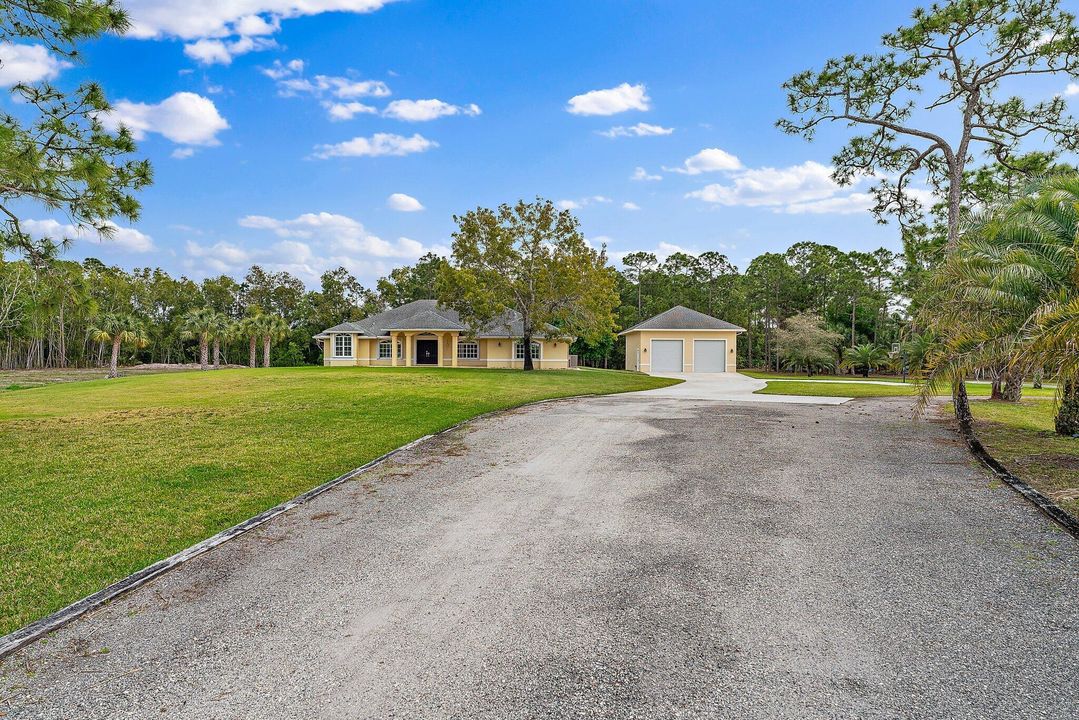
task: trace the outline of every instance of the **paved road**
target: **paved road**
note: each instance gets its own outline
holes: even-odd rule
[[[557,718],[1074,717],[1079,706],[1079,546],[1008,489],[989,481],[943,424],[911,421],[904,400],[858,400],[839,406],[752,404],[641,395],[560,402],[484,420],[441,438],[193,562],[10,658],[0,669],[0,711],[13,718]]]

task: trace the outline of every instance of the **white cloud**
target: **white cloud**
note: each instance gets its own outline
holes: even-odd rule
[[[229,41],[205,38],[192,43],[184,44],[184,54],[203,65],[221,64],[226,65],[231,64],[233,58],[250,52],[278,47],[276,41],[271,38],[245,36]]]
[[[832,168],[813,161],[808,162],[784,168],[761,167],[732,172],[729,184],[714,183],[687,194],[686,198],[696,198],[705,202],[727,206],[766,207],[778,213],[791,214],[854,214],[869,211],[876,203],[871,193],[841,186],[832,179]],[[907,193],[924,205],[930,205],[936,200],[931,192],[917,188],[908,188]],[[856,185],[873,179],[867,176],[859,179]]]
[[[141,140],[149,133],[157,133],[178,144],[207,146],[218,145],[217,133],[229,128],[229,124],[219,113],[212,100],[191,92],[179,92],[156,104],[139,103],[126,100],[119,101],[109,113],[103,114],[101,118],[106,127],[116,130],[121,124],[130,129],[134,137]]]
[[[191,147],[181,147],[174,149],[170,156],[175,159],[186,159],[192,157],[196,151]]]
[[[646,89],[644,84],[631,85],[627,83],[623,83],[614,88],[590,91],[573,97],[569,100],[566,109],[569,113],[579,115],[596,115],[607,116],[630,110],[637,110],[646,111],[650,109],[650,99],[646,93]]]
[[[425,210],[424,206],[415,198],[403,193],[392,193],[387,200],[387,205],[390,209],[401,212],[415,212]]]
[[[616,126],[604,131],[599,131],[599,134],[609,138],[628,137],[661,136],[669,135],[674,132],[674,128],[667,128],[657,125],[642,122],[632,126]]]
[[[1079,95],[1079,83],[1071,82],[1066,87],[1063,93],[1066,96],[1072,96]]]
[[[630,177],[631,180],[638,181],[658,181],[662,180],[662,176],[657,174],[650,174],[642,167],[636,167],[634,172]]]
[[[377,113],[377,109],[371,106],[355,101],[344,103],[325,101],[322,104],[326,110],[331,120],[336,121],[350,120],[358,114],[373,114]]]
[[[448,255],[449,248],[439,245],[427,245],[407,237],[386,241],[370,233],[358,220],[332,212],[306,213],[290,219],[281,219],[263,215],[249,215],[239,219],[238,224],[246,229],[270,234],[277,239],[268,245],[246,245],[229,242],[205,244],[189,241],[186,246],[186,265],[194,276],[204,273],[241,273],[254,262],[274,271],[288,271],[312,286],[317,286],[320,274],[331,267],[344,266],[368,285],[401,264],[413,262],[426,252]]]
[[[151,237],[134,228],[120,227],[110,223],[113,231],[110,237],[102,236],[93,229],[81,228],[71,224],[63,224],[53,219],[37,220],[22,220],[21,226],[30,235],[37,238],[48,238],[57,242],[64,240],[83,241],[106,246],[114,246],[130,252],[149,252],[155,248]]]
[[[305,67],[304,61],[300,59],[294,59],[283,64],[280,60],[275,60],[270,68],[262,68],[261,72],[274,80],[280,80],[296,74],[302,74]]]
[[[304,76],[305,64],[302,60],[295,59],[284,63],[276,59],[269,68],[262,68],[261,72],[275,81],[278,88],[278,94],[285,97],[307,94],[319,97],[326,95],[341,99],[353,99],[361,97],[387,97],[392,93],[385,82],[374,80],[359,80],[347,77],[319,74],[309,78]]]
[[[9,86],[21,83],[34,83],[54,79],[64,69],[71,67],[71,63],[61,59],[49,52],[47,48],[41,45],[29,45],[0,42],[0,86]]]
[[[706,172],[725,171],[734,171],[742,168],[742,164],[736,156],[718,148],[706,148],[685,160],[682,168],[663,168],[669,172],[675,172],[690,175],[698,175]]]
[[[633,211],[637,211],[641,209],[636,203],[631,202],[627,201],[622,204],[622,209]]]
[[[404,121],[419,122],[434,120],[440,117],[457,115],[476,116],[482,113],[480,109],[475,103],[465,106],[459,106],[447,103],[438,99],[424,99],[420,100],[396,100],[390,103],[383,112],[385,116]]]
[[[124,7],[131,14],[132,26],[127,35],[139,38],[177,37],[190,40],[195,38],[269,34],[278,30],[280,20],[337,11],[359,13],[367,13],[379,10],[393,0],[125,0]]]
[[[438,147],[438,143],[428,139],[417,133],[409,137],[386,133],[377,133],[369,137],[358,137],[340,143],[319,145],[315,147],[314,157],[324,159],[332,157],[385,156],[401,156],[422,152]]]
[[[557,201],[556,204],[560,209],[573,210],[580,209],[592,204],[607,203],[613,202],[610,198],[600,195],[594,195],[575,200],[565,199]]]
[[[841,188],[831,177],[832,169],[814,161],[808,161],[799,165],[783,168],[765,167],[745,170],[732,177],[733,185],[711,184],[699,190],[688,193],[687,197],[700,199],[706,202],[730,206],[767,207],[784,206],[828,199],[838,194]]]
[[[229,64],[235,56],[279,46],[271,36],[281,29],[281,20],[336,11],[360,13],[374,12],[393,0],[125,0],[124,6],[130,13],[132,24],[127,36],[145,39],[158,38],[177,38],[188,41],[184,46],[184,53],[201,64]]]
[[[302,60],[294,59],[284,63],[277,59],[270,67],[260,69],[263,74],[275,81],[279,97],[309,96],[315,98],[329,98],[320,100],[330,119],[336,121],[349,120],[359,114],[374,114],[378,112],[376,108],[355,100],[362,97],[385,97],[391,94],[389,87],[380,80],[359,80],[342,76],[316,75],[310,78],[304,76],[305,64]]]

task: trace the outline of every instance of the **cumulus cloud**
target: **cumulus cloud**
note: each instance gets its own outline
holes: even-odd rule
[[[1072,96],[1079,95],[1079,83],[1071,82],[1066,87],[1063,94],[1070,97]]]
[[[663,136],[673,134],[674,128],[666,128],[659,125],[650,124],[642,122],[632,126],[616,126],[604,131],[598,131],[598,134],[611,138],[626,137]]]
[[[159,103],[151,104],[124,100],[117,102],[110,112],[100,117],[106,127],[114,130],[123,125],[130,129],[134,137],[141,140],[149,133],[157,133],[180,145],[210,146],[218,145],[217,133],[229,128],[228,122],[221,116],[212,100],[191,92],[179,92]]]
[[[192,157],[196,151],[191,147],[181,147],[174,149],[170,156],[175,159],[186,159]]]
[[[132,26],[127,35],[138,38],[177,37],[183,39],[251,34],[267,34],[278,29],[280,20],[335,11],[366,13],[378,10],[393,0],[125,0],[124,5],[131,15]]]
[[[21,222],[22,229],[33,237],[41,239],[48,238],[55,242],[68,241],[84,241],[105,246],[113,246],[129,252],[149,252],[155,248],[151,237],[134,228],[121,227],[111,223],[112,233],[108,236],[103,236],[93,229],[78,227],[72,224],[61,223],[53,219],[36,220],[30,219]]]
[[[612,202],[611,198],[600,195],[594,195],[575,200],[569,199],[557,200],[556,205],[561,209],[573,210],[580,209],[593,204],[603,204]]]
[[[275,82],[280,97],[310,97],[318,99],[332,121],[349,120],[359,114],[375,114],[379,111],[374,107],[358,101],[357,98],[371,97],[378,98],[389,96],[391,92],[386,83],[376,80],[359,79],[321,74],[308,77],[304,75],[305,63],[297,58],[286,62],[277,61],[260,71]]]
[[[369,137],[358,137],[336,144],[326,144],[315,146],[314,157],[321,159],[333,157],[353,157],[402,156],[415,153],[420,153],[438,147],[438,143],[428,139],[417,133],[409,137],[387,133],[377,133]]]
[[[764,207],[783,214],[854,214],[869,211],[876,203],[871,193],[841,186],[832,179],[832,168],[813,161],[784,168],[760,167],[731,172],[729,183],[714,183],[686,194],[686,198],[695,198],[708,203],[729,206]],[[932,204],[935,198],[930,191],[911,187],[906,192],[923,204]],[[871,177],[863,177],[858,183],[869,181]]]
[[[415,198],[409,195],[402,193],[392,193],[387,200],[387,206],[391,209],[400,212],[415,212],[425,210],[424,206]]]
[[[637,211],[641,209],[636,203],[631,202],[627,201],[622,204],[622,209],[633,211]]]
[[[682,168],[663,168],[669,172],[675,172],[690,175],[696,175],[708,172],[739,170],[743,166],[736,156],[718,148],[706,148],[685,160]]]
[[[734,175],[730,184],[714,183],[687,194],[687,197],[696,198],[706,202],[730,206],[746,206],[751,207],[768,206],[773,207],[824,200],[839,194],[841,188],[831,177],[831,168],[813,161],[808,161],[802,164],[784,168],[765,167],[745,170]]]
[[[371,106],[355,101],[345,103],[325,101],[322,104],[331,120],[336,121],[340,121],[349,120],[359,114],[372,114],[377,113],[377,109]]]
[[[657,174],[650,174],[642,167],[636,167],[634,172],[630,177],[631,180],[638,181],[658,181],[662,180],[662,176]]]
[[[186,265],[193,275],[216,273],[239,273],[255,262],[273,271],[288,271],[312,286],[317,285],[322,272],[333,267],[344,266],[359,277],[362,282],[371,283],[401,264],[413,262],[428,251],[446,256],[448,248],[438,245],[429,246],[407,237],[387,241],[369,232],[362,223],[348,216],[326,212],[316,212],[283,219],[264,215],[248,215],[237,220],[240,227],[273,237],[271,244],[246,244],[224,241],[212,243],[186,242]]]
[[[192,43],[185,44],[183,53],[202,65],[222,64],[226,65],[231,64],[233,58],[250,52],[278,47],[276,41],[271,38],[243,36],[233,40],[223,40],[208,38],[204,38]]]
[[[0,42],[0,86],[11,86],[20,83],[33,83],[55,79],[62,70],[71,67],[71,63],[61,59],[49,52],[47,48],[41,45],[31,45]]]
[[[203,64],[229,63],[235,55],[278,46],[270,36],[280,31],[281,20],[330,12],[370,13],[395,0],[126,0],[124,6],[130,13],[132,24],[127,36],[145,39],[160,38],[177,38],[189,41],[185,46],[185,54]]]
[[[440,117],[457,115],[476,116],[482,113],[480,109],[475,103],[464,106],[450,104],[438,99],[422,99],[420,100],[396,100],[390,103],[383,112],[384,116],[400,120],[412,122],[420,122],[433,120]]]
[[[644,84],[631,85],[627,83],[623,83],[614,88],[590,91],[573,97],[568,101],[566,108],[567,112],[578,115],[594,115],[607,116],[631,110],[646,111],[650,109],[651,100],[646,93],[646,89]]]

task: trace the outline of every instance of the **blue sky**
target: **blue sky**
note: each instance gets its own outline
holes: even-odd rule
[[[122,120],[140,132],[140,151],[155,163],[156,184],[142,195],[142,221],[107,244],[77,239],[67,256],[94,256],[125,267],[157,266],[197,279],[224,272],[240,276],[251,263],[292,272],[312,286],[321,271],[343,263],[366,284],[427,250],[446,251],[456,212],[540,195],[574,207],[589,240],[606,243],[614,259],[627,251],[719,250],[743,269],[752,257],[808,239],[850,249],[900,246],[895,226],[878,226],[864,209],[864,188],[837,189],[826,180],[830,157],[847,135],[845,128],[827,128],[811,143],[781,134],[772,124],[783,112],[782,81],[837,54],[875,50],[881,33],[902,24],[915,4],[848,2],[551,2],[399,0],[128,0],[135,26],[127,38],[106,38],[86,48],[84,65],[64,68],[25,49],[1,51],[0,81],[37,74],[67,86],[89,77],[101,81]],[[27,209],[34,231],[61,235],[66,219]],[[1037,97],[1066,91],[1067,79],[1051,78],[1023,90]]]

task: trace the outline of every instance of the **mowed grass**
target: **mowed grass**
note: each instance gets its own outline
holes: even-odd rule
[[[782,378],[760,378],[769,381],[764,389],[758,390],[755,394],[770,394],[859,398],[869,397],[914,396],[920,392],[920,387],[912,382],[905,384],[881,384],[862,381],[855,381],[845,378],[838,380],[831,376],[825,378],[815,379],[800,378],[789,380]],[[990,382],[970,381],[967,385],[970,397],[989,397],[991,390]],[[1025,398],[1050,399],[1055,396],[1055,389],[1045,387],[1038,389],[1028,386],[1022,391]],[[950,394],[950,390],[942,388],[941,393],[945,395]]]
[[[328,368],[317,367],[173,373],[60,384],[0,393],[0,507],[0,634],[10,632],[158,560],[419,437],[480,414],[542,399],[593,393],[614,393],[662,387],[677,381],[631,373],[597,370],[536,372],[483,370]]]
[[[1079,439],[1062,437],[1054,432],[1055,403],[1035,400],[1018,404],[982,402],[971,403],[975,419],[975,432],[989,452],[1016,475],[1049,497],[1075,517],[1079,517]]]

